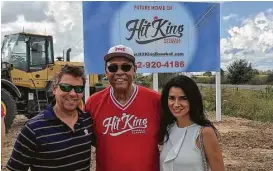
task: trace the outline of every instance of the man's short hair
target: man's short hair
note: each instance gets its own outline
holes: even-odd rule
[[[83,81],[83,85],[85,85],[86,81],[86,80],[83,68],[82,66],[77,66],[69,64],[67,64],[63,67],[62,67],[60,71],[54,76],[53,81],[53,87],[54,87],[59,83],[62,78],[64,74],[70,75],[74,77],[81,77]]]

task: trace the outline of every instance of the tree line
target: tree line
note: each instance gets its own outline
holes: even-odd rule
[[[264,71],[260,71],[256,69],[253,68],[251,63],[244,59],[239,59],[235,61],[228,65],[227,69],[225,72],[222,68],[221,71],[221,83],[224,84],[244,84],[257,85],[272,84],[273,86],[273,70]],[[208,71],[208,72],[203,73],[203,75],[196,75],[190,76],[198,83],[205,83],[214,84],[215,82],[215,76],[211,73],[213,72]],[[159,87],[163,87],[169,79],[170,79],[178,75],[184,73],[159,73],[158,75],[158,79]],[[142,74],[138,73],[136,77],[137,83],[141,84],[147,87],[152,87],[152,75],[145,76]]]

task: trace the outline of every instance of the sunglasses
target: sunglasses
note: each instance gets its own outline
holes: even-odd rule
[[[107,68],[109,72],[113,72],[111,73],[117,72],[119,68],[124,72],[129,72],[131,70],[132,66],[133,65],[127,64],[123,64],[119,66],[120,65],[114,64],[110,64]]]
[[[59,85],[60,89],[64,92],[70,92],[73,88],[75,92],[78,93],[82,93],[84,90],[84,86],[82,85],[73,86],[68,84],[62,83],[57,84]]]

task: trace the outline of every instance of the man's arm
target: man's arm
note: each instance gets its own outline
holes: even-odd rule
[[[35,156],[36,138],[35,134],[29,127],[27,123],[23,128],[18,136],[14,146],[12,154],[8,162],[6,167],[10,170],[14,171],[18,170],[23,171],[27,171],[30,166],[32,163],[33,157]]]

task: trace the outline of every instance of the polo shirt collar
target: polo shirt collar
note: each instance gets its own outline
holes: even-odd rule
[[[45,109],[43,113],[44,113],[44,117],[49,120],[53,120],[57,119],[56,115],[53,109],[53,105],[51,104],[49,104]]]
[[[45,109],[43,112],[44,113],[44,117],[49,120],[53,120],[58,119],[53,109],[53,104],[49,104]],[[83,120],[84,119],[84,115],[88,114],[87,115],[89,114],[84,112],[80,109],[78,108],[77,107],[78,114],[78,118],[79,120]]]

